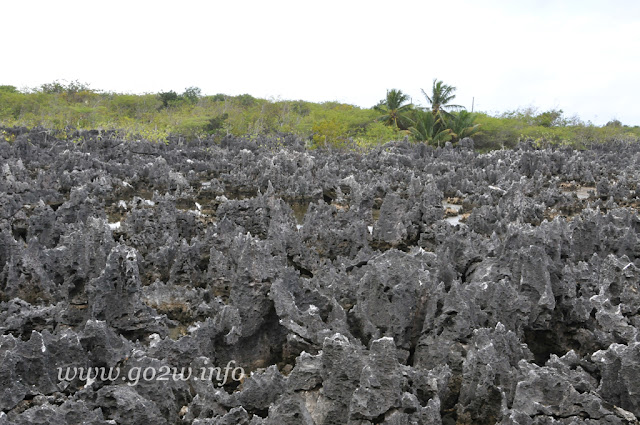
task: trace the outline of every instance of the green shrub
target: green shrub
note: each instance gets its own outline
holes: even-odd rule
[[[399,133],[395,127],[388,126],[381,122],[375,121],[366,126],[355,139],[358,146],[368,148],[383,144],[398,139]]]
[[[224,128],[225,122],[229,117],[229,113],[225,113],[209,119],[207,123],[205,124],[204,129],[207,133],[212,134],[216,133]]]
[[[0,85],[0,93],[18,93],[18,89],[14,86],[10,85]]]
[[[192,117],[182,120],[178,125],[174,126],[174,127],[172,132],[184,137],[188,139],[194,139],[203,137],[208,134],[207,127],[209,124],[210,120],[205,117]]]
[[[169,91],[167,92],[161,92],[157,95],[162,104],[161,108],[167,108],[171,106],[173,106],[177,104],[181,98],[175,91]]]
[[[313,124],[312,128],[313,134],[312,140],[315,146],[322,147],[340,147],[347,141],[346,132],[346,126],[335,119],[323,119]]]
[[[197,87],[188,87],[182,95],[182,98],[193,104],[194,104],[198,101],[201,96],[201,89]]]

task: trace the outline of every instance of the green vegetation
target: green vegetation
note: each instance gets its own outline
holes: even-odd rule
[[[446,84],[434,78],[431,96],[423,90],[422,91],[429,105],[427,108],[418,107],[412,104],[408,104],[409,97],[397,89],[389,90],[385,99],[375,106],[374,110],[382,114],[377,120],[396,130],[412,137],[413,141],[422,142],[439,146],[443,143],[449,141],[456,142],[465,137],[473,136],[480,131],[480,124],[475,123],[476,114],[467,112],[462,106],[450,104],[455,98],[455,87]]]
[[[396,89],[388,90],[386,98],[380,101],[374,108],[377,111],[383,114],[378,120],[389,126],[404,130],[407,130],[413,121],[410,117],[413,110],[413,105],[407,103],[409,96]]]
[[[481,127],[481,131],[473,137],[477,148],[486,150],[500,148],[511,148],[521,141],[530,141],[536,146],[566,145],[581,149],[596,144],[618,139],[636,141],[640,140],[640,127],[636,126],[632,127],[620,125],[619,121],[613,120],[601,127],[581,121],[578,117],[565,117],[562,110],[553,110],[540,112],[534,108],[524,108],[493,116],[485,113],[478,113],[475,120]]]
[[[64,137],[75,129],[117,130],[127,139],[144,138],[165,143],[170,135],[184,139],[221,138],[227,135],[244,136],[250,138],[265,134],[293,133],[308,140],[310,147],[367,148],[407,137],[412,141],[429,143],[437,146],[449,141],[456,143],[464,137],[473,137],[477,148],[485,150],[514,147],[519,141],[529,140],[537,146],[552,145],[571,145],[579,148],[617,138],[640,139],[640,127],[627,127],[616,119],[600,127],[582,121],[576,117],[566,118],[561,110],[539,111],[529,108],[499,114],[471,113],[452,103],[455,98],[455,88],[435,79],[430,94],[424,93],[428,106],[424,108],[411,104],[407,95],[398,89],[388,90],[385,98],[372,108],[363,108],[335,102],[316,103],[299,100],[270,100],[256,98],[248,94],[233,96],[221,94],[205,96],[198,87],[187,87],[181,95],[174,91],[137,95],[102,92],[77,81],[48,83],[36,88],[21,90],[11,85],[0,85],[0,126],[44,127],[58,133],[57,137]]]
[[[475,123],[476,117],[477,115],[469,112],[465,110],[461,110],[450,118],[447,122],[447,127],[450,129],[453,139],[460,140],[466,137],[471,137],[480,132],[481,124]]]
[[[431,111],[434,116],[442,120],[453,117],[449,109],[462,109],[462,106],[449,104],[456,96],[453,94],[456,88],[445,84],[441,81],[434,78],[432,90],[432,94],[430,97],[423,89],[422,92],[431,106]]]
[[[440,119],[430,111],[416,110],[414,117],[414,121],[415,125],[410,128],[410,132],[416,141],[424,142],[440,146],[441,142],[445,142],[452,139],[452,132],[450,129],[444,128]]]

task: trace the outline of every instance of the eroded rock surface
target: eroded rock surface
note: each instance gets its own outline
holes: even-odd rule
[[[122,142],[115,133],[76,133],[73,142],[22,129],[4,129],[17,137],[0,148],[0,424],[426,424],[637,424],[640,417],[640,145],[617,142],[578,152],[567,148],[536,150],[524,144],[513,150],[476,154],[471,140],[441,149],[395,141],[367,153],[306,150],[303,141],[287,135],[277,140],[227,138],[222,142],[174,143]],[[116,380],[104,374],[120,372]]]

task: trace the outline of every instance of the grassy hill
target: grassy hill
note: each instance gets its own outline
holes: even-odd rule
[[[160,142],[166,141],[169,135],[191,139],[211,137],[218,138],[231,134],[252,137],[263,134],[293,133],[307,139],[312,147],[324,146],[343,147],[353,146],[368,147],[406,137],[415,140],[414,135],[405,128],[386,124],[380,120],[381,113],[377,107],[365,108],[334,102],[313,103],[301,100],[277,100],[256,98],[248,94],[232,96],[222,94],[202,95],[199,88],[189,87],[181,94],[172,91],[150,94],[122,94],[91,89],[88,85],[76,82],[62,83],[57,81],[34,89],[21,90],[9,85],[0,86],[0,126],[44,127],[56,132],[59,138],[77,129],[117,130],[127,139],[143,138]],[[472,115],[475,124],[480,124],[478,133],[473,135],[477,147],[484,150],[512,147],[522,140],[530,140],[539,145],[553,144],[581,147],[614,139],[639,140],[640,127],[628,127],[615,120],[602,127],[583,122],[576,117],[565,118],[560,110],[539,112],[529,108],[495,115],[480,112]]]

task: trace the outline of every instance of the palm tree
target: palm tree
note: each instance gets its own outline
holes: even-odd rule
[[[440,147],[440,142],[445,142],[451,140],[452,136],[451,130],[447,129],[441,129],[439,123],[440,120],[433,115],[432,112],[423,110],[416,110],[414,118],[415,118],[414,125],[409,130],[415,139],[422,142],[436,144]]]
[[[466,137],[470,137],[480,131],[480,124],[473,124],[477,115],[464,110],[458,112],[453,114],[447,122],[447,127],[452,130],[452,135],[455,140],[460,140]]]
[[[411,121],[407,115],[412,109],[413,105],[409,103],[405,103],[409,100],[409,96],[405,94],[400,90],[392,89],[387,91],[386,99],[381,100],[374,108],[377,111],[383,114],[383,115],[377,119],[387,125],[391,125],[401,129],[406,130],[408,125]]]
[[[457,105],[453,105],[449,103],[456,97],[454,93],[456,89],[455,87],[445,84],[441,81],[434,78],[432,90],[432,94],[430,97],[424,90],[420,89],[428,101],[433,115],[440,118],[450,117],[449,109],[460,109],[464,107]]]

